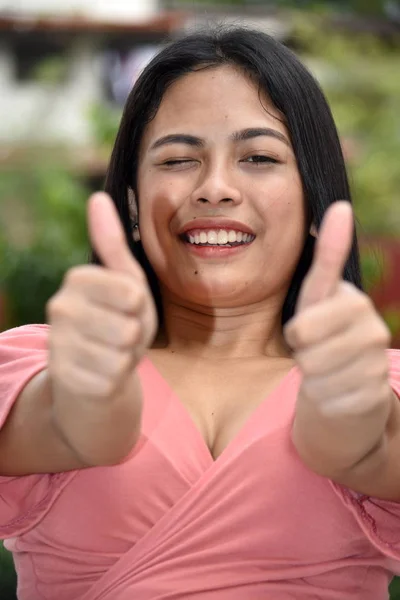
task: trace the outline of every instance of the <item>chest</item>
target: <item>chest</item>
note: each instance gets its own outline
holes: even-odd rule
[[[240,432],[260,404],[265,401],[284,379],[293,365],[292,361],[285,360],[269,366],[262,361],[249,363],[245,361],[227,365],[202,361],[182,361],[159,359],[156,365],[178,400],[187,412],[203,438],[214,460],[216,460]]]

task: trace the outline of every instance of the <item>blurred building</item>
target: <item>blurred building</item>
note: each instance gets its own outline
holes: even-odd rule
[[[83,17],[112,20],[116,22],[127,19],[132,20],[146,19],[155,15],[159,7],[159,0],[67,0],[0,0],[0,12],[38,16],[55,15],[63,16],[79,15]]]
[[[88,116],[91,105],[106,101],[117,105],[123,103],[135,78],[162,43],[183,27],[183,17],[179,12],[159,11],[158,0],[70,0],[66,2],[58,0],[0,0],[0,115],[0,164],[13,163],[27,148],[36,145],[69,145],[75,148],[88,148],[94,142]]]

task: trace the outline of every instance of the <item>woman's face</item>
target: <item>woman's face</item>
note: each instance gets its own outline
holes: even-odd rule
[[[305,210],[301,183],[294,154],[286,127],[277,119],[280,115],[268,98],[260,96],[257,86],[237,69],[226,66],[199,70],[180,79],[167,90],[155,117],[147,127],[140,146],[138,177],[138,190],[140,201],[139,225],[144,250],[161,283],[164,295],[180,299],[185,303],[215,307],[238,307],[284,296],[303,247],[305,236]]]

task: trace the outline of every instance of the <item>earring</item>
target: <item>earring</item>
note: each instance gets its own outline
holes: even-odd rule
[[[138,223],[134,223],[133,226],[133,234],[132,234],[134,242],[139,242],[140,240],[140,234],[139,227]]]

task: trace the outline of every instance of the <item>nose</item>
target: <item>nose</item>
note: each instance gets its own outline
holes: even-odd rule
[[[201,174],[196,187],[192,195],[192,201],[197,204],[200,203],[208,203],[212,205],[216,205],[223,203],[240,204],[242,200],[242,194],[237,184],[234,180],[234,174],[230,169],[225,166],[219,165],[209,169]]]

